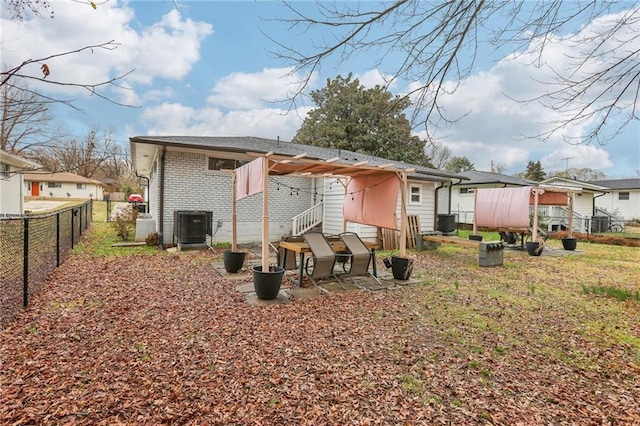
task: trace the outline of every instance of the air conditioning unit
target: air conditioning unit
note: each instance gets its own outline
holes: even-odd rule
[[[174,236],[177,240],[178,246],[189,245],[197,245],[199,246],[206,245],[206,236],[212,234],[212,212],[208,211],[174,211]]]

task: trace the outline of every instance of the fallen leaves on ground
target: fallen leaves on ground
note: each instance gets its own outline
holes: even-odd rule
[[[72,255],[45,283],[29,308],[1,332],[2,350],[0,424],[284,424],[307,425],[340,424],[375,425],[460,424],[640,424],[640,339],[638,303],[613,301],[580,293],[580,280],[589,278],[577,270],[586,258],[555,259],[530,257],[523,253],[507,253],[504,268],[479,268],[474,250],[444,246],[437,251],[417,254],[413,273],[425,282],[385,292],[356,291],[262,307],[250,306],[236,289],[238,282],[223,279],[212,264],[218,260],[211,251],[137,256],[92,258],[85,254]],[[637,249],[629,249],[628,264],[640,261]],[[637,273],[633,266],[618,265],[622,275]],[[601,271],[601,280],[615,279],[615,271]],[[626,257],[614,255],[620,263]]]

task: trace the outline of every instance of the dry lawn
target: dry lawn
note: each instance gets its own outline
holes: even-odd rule
[[[506,252],[504,267],[479,268],[474,249],[450,246],[417,254],[414,274],[424,283],[385,292],[357,291],[263,307],[250,306],[235,288],[238,283],[222,279],[211,265],[218,258],[214,252],[92,257],[89,250],[72,255],[41,289],[28,310],[1,331],[0,424],[285,424],[290,425],[355,424],[541,424],[640,424],[640,299],[632,297],[625,301],[588,292],[589,288],[626,290],[631,295],[640,290],[640,248],[578,243],[583,253],[565,257],[532,257],[520,252]],[[86,237],[89,248],[94,234],[91,230]]]

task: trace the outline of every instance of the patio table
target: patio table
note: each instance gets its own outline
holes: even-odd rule
[[[280,241],[279,246],[286,249],[283,255],[279,266],[286,265],[286,258],[288,251],[291,251],[299,254],[299,263],[300,261],[299,271],[298,286],[301,288],[304,274],[304,264],[305,254],[311,252],[311,251],[307,243],[303,241]],[[375,250],[379,248],[379,244],[365,241],[365,245],[371,250],[373,275],[377,278],[377,271],[375,255]],[[336,253],[347,250],[346,245],[340,240],[330,240],[330,244]]]

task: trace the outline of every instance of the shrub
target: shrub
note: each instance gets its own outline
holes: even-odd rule
[[[112,223],[112,227],[117,231],[117,235],[122,238],[123,241],[127,240],[134,229],[138,213],[137,209],[134,209],[132,205],[128,205],[118,209],[111,215],[114,219]]]

